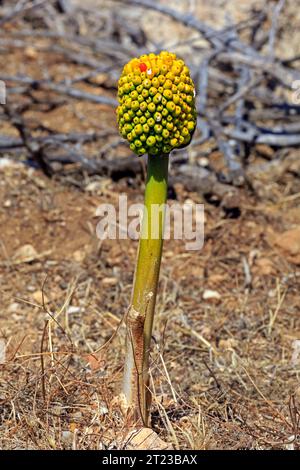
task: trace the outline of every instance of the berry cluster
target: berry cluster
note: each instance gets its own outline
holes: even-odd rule
[[[119,81],[118,92],[119,105],[117,109],[118,124],[121,135],[129,141],[131,150],[140,156],[146,153],[153,155],[167,153],[176,148],[182,148],[189,144],[196,126],[195,95],[195,88],[187,67],[182,60],[178,59],[175,54],[163,51],[158,56],[152,53],[132,60],[125,66]]]

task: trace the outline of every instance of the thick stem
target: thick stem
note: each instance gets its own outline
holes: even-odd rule
[[[140,241],[131,303],[127,318],[127,331],[125,365],[123,386],[123,390],[131,418],[135,422],[147,425],[151,400],[151,395],[149,391],[149,356],[157,288],[159,276],[163,243],[164,218],[165,206],[167,195],[168,165],[169,155],[149,155],[148,160],[147,179],[145,193],[144,210]]]

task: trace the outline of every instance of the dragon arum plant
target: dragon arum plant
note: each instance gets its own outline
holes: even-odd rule
[[[138,155],[148,154],[147,178],[145,192],[144,210],[131,303],[126,320],[127,333],[126,340],[126,350],[123,391],[129,415],[134,422],[148,425],[151,396],[149,388],[149,356],[155,305],[162,251],[164,223],[164,211],[159,211],[159,217],[153,217],[152,206],[164,207],[167,197],[168,165],[171,150],[187,146],[190,142],[196,126],[195,95],[195,88],[187,66],[175,54],[164,51],[157,55],[151,53],[132,60],[125,66],[119,81],[118,92],[119,105],[117,109],[118,124],[121,135],[129,141],[131,150]]]

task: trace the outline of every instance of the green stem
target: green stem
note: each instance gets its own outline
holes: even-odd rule
[[[148,423],[151,396],[149,390],[149,356],[155,305],[159,275],[163,243],[164,217],[164,207],[167,197],[168,163],[169,155],[149,155],[148,160],[147,178],[144,203],[144,211],[134,283],[131,304],[127,317],[127,329],[126,350],[123,389],[130,415],[134,421],[141,422],[146,426]]]

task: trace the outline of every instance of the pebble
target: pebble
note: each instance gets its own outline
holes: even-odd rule
[[[204,300],[208,300],[215,299],[219,300],[221,299],[221,295],[216,291],[207,289],[207,290],[204,291],[202,297]]]

